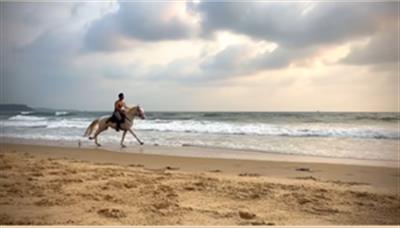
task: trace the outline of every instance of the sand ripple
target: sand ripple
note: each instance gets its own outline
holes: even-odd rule
[[[178,167],[166,167],[162,169],[148,169],[139,164],[126,166],[109,164],[100,164],[64,159],[40,159],[25,153],[0,153],[0,223],[24,225],[30,224],[43,225],[75,224],[80,225],[100,224],[121,225],[125,224],[136,225],[278,225],[295,224],[299,225],[360,224],[400,224],[400,204],[399,195],[378,193],[370,190],[364,183],[358,183],[339,181],[324,181],[310,176],[291,179],[274,179],[250,173],[244,173],[238,176],[224,174],[219,172],[191,173],[180,171]]]

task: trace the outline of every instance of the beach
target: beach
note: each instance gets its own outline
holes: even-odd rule
[[[322,162],[318,160],[308,162],[304,159],[297,163],[294,159],[269,160],[257,159],[174,156],[167,152],[177,148],[147,146],[145,154],[139,146],[131,147],[129,152],[117,151],[88,147],[21,144],[2,142],[0,154],[0,224],[13,225],[393,225],[400,224],[399,170],[397,167],[364,163]],[[181,151],[203,150],[202,148],[182,147]],[[158,153],[151,154],[152,150],[157,151],[164,151],[165,156]]]
[[[293,226],[390,225],[400,228],[400,146],[399,31],[400,1],[289,1],[204,1],[194,0],[172,1],[99,1],[29,1],[7,1],[0,1],[0,57],[0,225],[95,225],[118,226],[126,225],[183,226]]]
[[[400,1],[289,1],[204,1],[194,0],[170,1],[95,1],[88,5],[86,1],[6,1],[0,1],[1,35],[0,44],[0,225],[60,225],[249,226],[287,226],[392,225],[400,228],[400,145],[399,32]]]

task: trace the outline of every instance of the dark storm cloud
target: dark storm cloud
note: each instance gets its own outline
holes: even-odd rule
[[[342,60],[343,63],[359,65],[380,64],[393,63],[397,63],[399,60],[399,42],[399,32],[398,28],[396,32],[395,30],[380,34],[371,38],[370,42],[364,47],[357,47],[353,48],[348,56]]]
[[[17,101],[21,102],[21,99],[24,103],[39,104],[42,102],[53,105],[57,105],[56,100],[62,97],[67,101],[71,100],[71,91],[73,91],[84,81],[77,72],[70,64],[70,59],[73,58],[77,45],[71,37],[57,30],[50,30],[41,35],[28,45],[11,50],[9,50],[5,53],[6,57],[4,61],[6,72],[3,77],[6,82],[5,95],[8,102]]]
[[[75,66],[73,62],[78,56],[82,37],[76,25],[80,18],[71,18],[71,12],[72,4],[28,3],[9,3],[8,12],[1,15],[2,32],[0,42],[3,56],[2,61],[3,70],[1,76],[4,84],[1,103],[24,103],[33,106],[61,108],[65,105],[71,108],[77,107],[83,104],[76,101],[78,97],[86,98],[85,94],[93,90],[89,85],[95,76],[80,68]]]
[[[94,51],[112,51],[120,49],[121,46],[118,42],[118,38],[123,38],[135,40],[139,40],[149,42],[154,42],[164,40],[176,40],[188,38],[193,32],[193,28],[186,22],[175,16],[167,19],[163,18],[168,11],[169,6],[168,2],[129,2],[121,1],[119,4],[119,8],[117,11],[95,21],[90,25],[85,38],[86,49]]]
[[[298,60],[312,58],[327,46],[338,45],[364,38],[372,37],[370,44],[364,48],[353,48],[350,54],[343,62],[349,64],[364,64],[375,65],[390,62],[395,62],[398,48],[397,42],[399,29],[397,24],[398,16],[397,7],[399,3],[394,2],[352,3],[344,3],[322,2],[311,5],[303,4],[248,2],[209,2],[205,1],[197,5],[192,6],[193,10],[200,11],[203,37],[210,38],[214,32],[227,31],[246,35],[255,40],[263,40],[275,42],[280,46],[271,53],[267,52],[251,58],[241,58],[244,52],[243,47],[230,47],[211,57],[200,65],[206,75],[213,74],[217,77],[235,76],[254,73],[264,70],[270,70],[288,67],[292,63]]]
[[[43,101],[55,104],[54,100],[67,88],[72,84],[77,83],[77,80],[71,80],[70,75],[74,75],[69,67],[65,62],[74,55],[69,51],[77,45],[75,36],[73,40],[70,36],[64,36],[63,29],[60,25],[63,24],[66,18],[70,18],[70,8],[73,4],[63,3],[50,3],[46,2],[36,3],[5,3],[1,2],[1,25],[2,29],[0,42],[2,53],[2,67],[4,66],[1,77],[4,83],[3,90],[3,102],[8,102],[37,104]]]
[[[200,65],[201,68],[205,70],[224,71],[228,69],[232,69],[232,68],[236,69],[241,66],[246,65],[247,59],[245,55],[249,51],[249,47],[245,45],[232,45],[227,47],[221,51],[205,59]]]
[[[240,72],[249,72],[246,67],[252,67],[256,70],[263,70],[284,68],[300,57],[306,57],[314,55],[319,48],[330,45],[341,44],[363,38],[370,37],[374,40],[380,39],[381,33],[387,33],[387,24],[397,22],[397,7],[399,3],[393,2],[343,2],[339,3],[329,2],[319,2],[310,4],[298,3],[238,2],[215,2],[203,1],[198,4],[188,2],[186,10],[191,14],[198,14],[201,19],[199,23],[203,38],[210,39],[217,31],[230,31],[234,33],[243,34],[254,40],[263,40],[274,42],[280,47],[272,53],[268,53],[241,64],[233,64],[241,54],[237,47],[231,47],[200,63],[200,68],[204,71],[209,70],[224,75],[233,75]],[[170,40],[188,39],[195,35],[194,28],[187,23],[175,17],[165,20],[163,16],[169,6],[166,2],[160,3],[125,2],[121,1],[118,10],[95,21],[90,25],[84,40],[85,50],[110,52],[127,48],[126,44],[121,39],[151,42]],[[344,62],[351,64],[367,63],[366,58],[370,60],[367,64],[377,64],[392,58],[391,52],[382,51],[392,49],[394,40],[378,44],[370,44],[377,48],[359,49],[353,49],[350,55]]]
[[[371,35],[379,30],[383,19],[391,18],[394,22],[397,17],[397,6],[395,2],[377,3],[341,3],[325,2],[315,3],[316,5],[308,9],[306,4],[255,2],[217,2],[204,1],[199,4],[196,9],[200,12],[202,19],[202,23],[203,33],[207,34],[221,30],[226,30],[247,35],[254,38],[276,42],[280,45],[295,48],[302,48],[306,46],[313,46],[334,43],[338,43],[352,39]]]
[[[197,56],[189,58],[181,58],[164,65],[154,65],[143,79],[150,82],[159,81],[176,81],[180,83],[192,86],[198,85],[202,86],[206,85],[211,86],[223,85],[230,79],[237,77],[249,76],[264,70],[278,70],[289,66],[293,61],[300,60],[307,58],[313,53],[317,51],[315,48],[310,48],[291,50],[279,47],[272,52],[267,51],[263,53],[254,54],[254,47],[250,45],[241,44],[239,45],[231,45],[212,55],[206,56]]]
[[[89,51],[112,51],[121,49],[123,46],[118,42],[118,38],[122,35],[119,32],[119,25],[116,21],[114,15],[107,15],[102,18],[96,21],[92,22],[84,38],[84,44],[83,49]]]
[[[208,80],[212,76],[220,78],[236,76],[255,73],[261,70],[269,69],[270,70],[278,69],[286,67],[293,61],[306,57],[316,50],[308,48],[291,50],[289,50],[283,47],[279,47],[272,52],[266,52],[254,55],[249,55],[253,49],[253,48],[246,45],[231,45],[214,55],[204,59],[200,66],[203,73],[209,75]]]
[[[103,15],[92,4],[42,3],[0,3],[2,7],[1,22],[3,30],[0,41],[4,59],[2,72],[4,81],[4,99],[9,102],[40,104],[51,107],[66,105],[72,109],[77,103],[85,107],[93,101],[93,96],[98,96],[98,107],[105,107],[102,101],[130,84],[146,88],[150,85],[155,86],[154,93],[166,92],[156,81],[186,83],[190,86],[198,84],[211,83],[222,85],[232,77],[252,75],[261,71],[283,69],[298,61],[314,57],[327,46],[331,47],[360,39],[371,38],[366,47],[354,47],[348,56],[339,63],[373,66],[396,63],[399,59],[396,54],[398,37],[398,27],[388,25],[398,23],[397,7],[399,3],[319,3],[306,13],[302,13],[306,7],[302,4],[251,2],[223,2],[215,3],[204,1],[199,4],[188,3],[191,13],[200,15],[199,27],[203,36],[198,37],[197,28],[178,17],[164,17],[170,10],[167,2],[159,3],[129,2],[121,1],[116,11]],[[149,67],[138,62],[138,66],[120,61],[117,57],[95,51],[112,52],[117,50],[136,51],[132,49],[126,49],[126,43],[118,41],[129,41],[155,43],[166,40],[201,39],[214,45],[213,35],[220,31],[227,31],[248,36],[250,41],[226,47],[218,52],[211,54],[207,48],[198,56],[179,58],[167,63]],[[274,51],[254,54],[255,46],[246,44],[261,41],[275,42],[278,46]],[[175,91],[177,87],[171,87],[167,91]],[[164,45],[175,45],[172,41]],[[82,47],[89,52],[82,52]]]

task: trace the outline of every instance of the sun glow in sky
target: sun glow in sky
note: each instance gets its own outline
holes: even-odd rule
[[[109,110],[118,93],[124,91],[128,104],[140,104],[148,110],[181,111],[398,111],[399,77],[398,73],[399,51],[399,2],[352,3],[318,2],[281,3],[277,2],[214,2],[202,1],[152,2],[65,2],[61,3],[39,2],[1,2],[1,103],[22,103],[35,107],[61,108],[91,110]]]

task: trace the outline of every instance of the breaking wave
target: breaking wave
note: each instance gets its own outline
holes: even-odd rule
[[[399,132],[387,129],[381,129],[362,127],[332,127],[328,125],[311,126],[295,125],[277,125],[258,123],[250,124],[208,121],[195,121],[191,120],[183,121],[166,121],[168,122],[154,120],[156,121],[140,121],[135,128],[139,130],[173,132],[182,132],[201,133],[220,134],[253,135],[278,136],[301,137],[340,137],[363,138],[386,139],[399,139]]]
[[[399,131],[391,125],[388,127],[385,125],[378,125],[339,123],[340,124],[324,123],[306,123],[302,122],[294,123],[266,123],[254,121],[250,122],[211,120],[175,119],[169,119],[156,118],[158,119],[138,120],[133,127],[138,130],[146,131],[169,132],[195,133],[204,134],[239,135],[277,136],[290,137],[330,137],[353,138],[380,139],[399,139]],[[53,116],[42,116],[26,114],[18,114],[1,121],[2,126],[7,127],[17,127],[57,129],[58,128],[66,129],[73,128],[82,129],[82,131],[95,119],[96,115],[85,116],[81,113],[81,117],[74,114],[73,116],[68,112],[58,111],[60,112],[53,112]],[[394,118],[396,117],[383,116],[381,118]],[[217,115],[206,113],[209,117]]]

